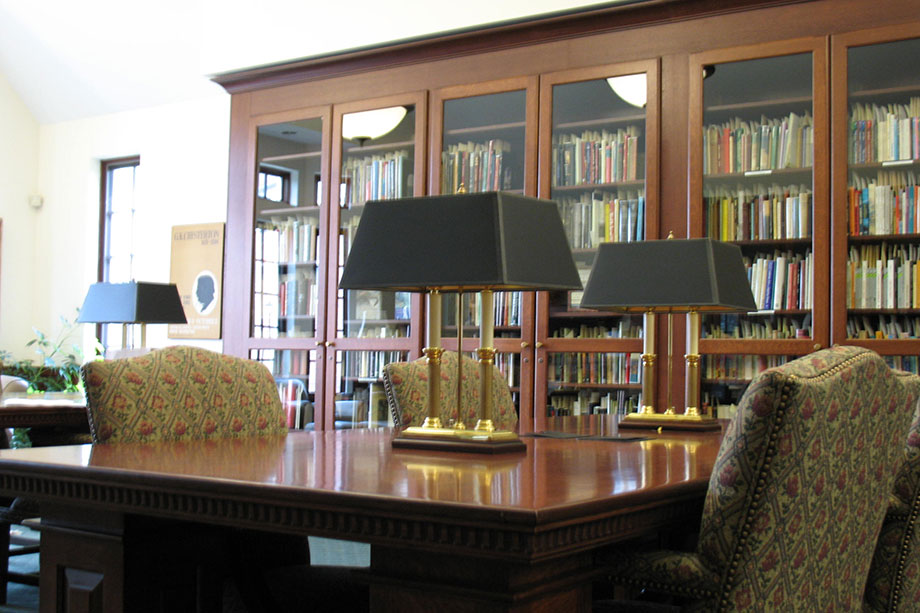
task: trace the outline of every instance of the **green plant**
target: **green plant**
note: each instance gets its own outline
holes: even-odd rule
[[[57,335],[52,337],[33,327],[35,337],[26,343],[26,347],[32,347],[39,356],[38,360],[23,359],[14,361],[11,352],[0,349],[0,361],[3,373],[23,378],[29,382],[31,391],[39,392],[46,391],[82,391],[82,384],[80,370],[84,355],[80,346],[73,338],[78,330],[79,325],[76,321],[79,309],[72,319],[60,316],[61,328]],[[101,346],[97,341],[94,352],[97,356],[101,354]]]

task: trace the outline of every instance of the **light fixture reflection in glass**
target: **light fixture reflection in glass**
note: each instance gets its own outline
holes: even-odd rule
[[[396,106],[379,109],[345,114],[342,119],[342,134],[344,138],[351,140],[365,140],[374,139],[389,133],[400,123],[407,113],[406,106]]]
[[[629,104],[636,107],[645,107],[647,100],[647,82],[645,73],[634,74],[608,78],[607,82],[616,95]]]

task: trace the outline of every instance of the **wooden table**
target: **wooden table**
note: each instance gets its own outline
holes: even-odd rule
[[[30,393],[15,392],[3,394],[0,398],[0,428],[30,428],[29,436],[34,446],[41,446],[72,442],[73,435],[80,434],[88,435],[89,431],[86,403],[83,393],[58,392]]]
[[[68,446],[0,451],[0,491],[31,496],[43,502],[41,611],[126,611],[158,610],[147,594],[157,579],[135,562],[153,555],[140,544],[158,522],[172,527],[190,524],[228,526],[350,539],[371,543],[371,608],[375,611],[590,611],[593,552],[601,546],[697,520],[720,440],[720,433],[673,433],[633,442],[552,438],[525,438],[526,454],[490,455],[392,450],[390,429],[316,432],[296,432],[277,438],[179,443]],[[167,529],[159,534],[181,534],[181,530]]]

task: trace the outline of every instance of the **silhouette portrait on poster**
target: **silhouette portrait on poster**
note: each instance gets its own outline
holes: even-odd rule
[[[196,312],[202,315],[208,314],[214,307],[216,303],[215,297],[217,292],[217,282],[214,274],[206,270],[199,273],[195,279],[194,298],[193,302]]]

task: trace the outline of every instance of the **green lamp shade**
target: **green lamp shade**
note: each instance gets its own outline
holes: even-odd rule
[[[185,315],[176,285],[144,282],[130,282],[126,283],[96,283],[91,285],[80,311],[77,321],[83,323],[188,323]]]
[[[604,243],[600,245],[581,302],[582,308],[628,312],[676,312],[701,311],[720,312],[755,311],[756,307],[739,246],[707,238],[654,240],[626,243]]]
[[[451,290],[475,291],[484,290],[562,290],[581,289],[581,284],[563,228],[557,205],[552,201],[499,192],[432,196],[367,202],[339,283],[339,288],[404,291]]]

